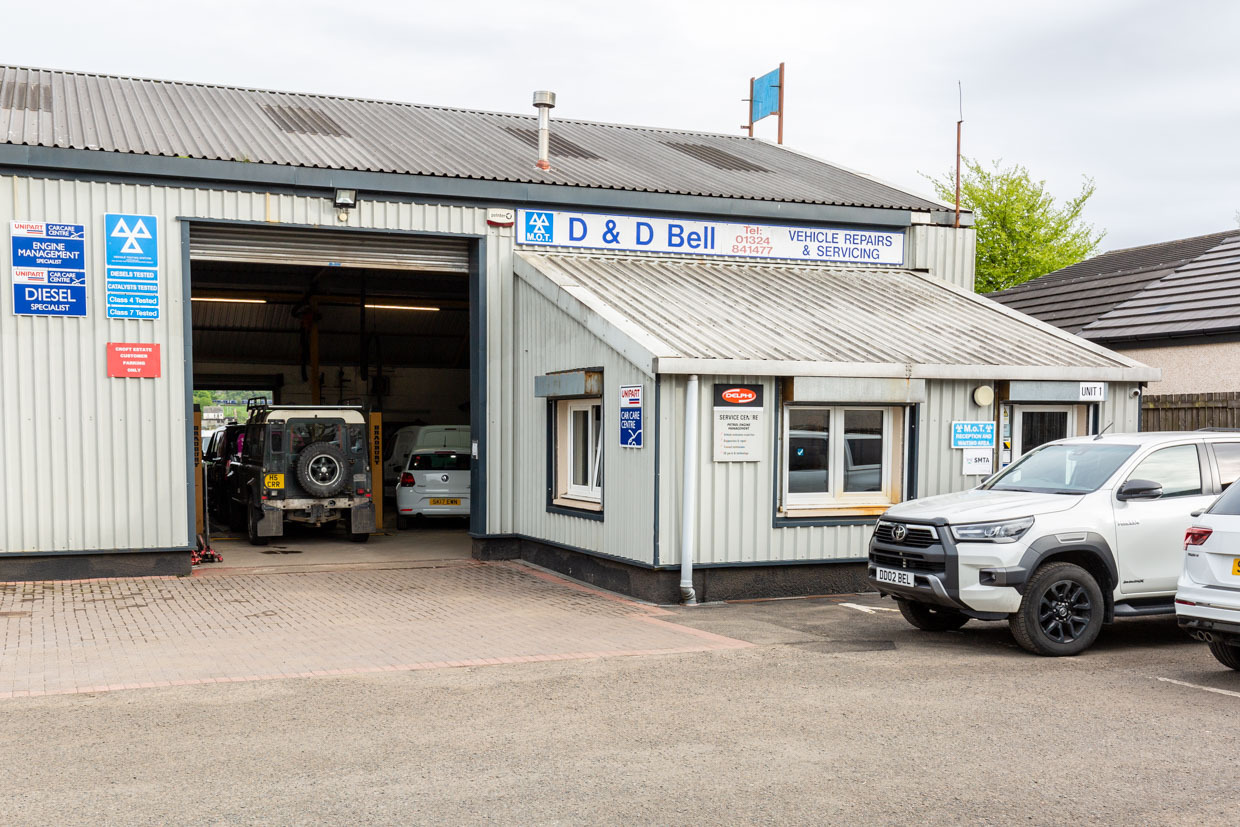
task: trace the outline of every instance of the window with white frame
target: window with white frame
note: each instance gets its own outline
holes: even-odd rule
[[[903,467],[903,445],[904,407],[786,405],[783,418],[782,506],[785,512],[849,509],[882,506],[898,501]]]
[[[603,466],[602,445],[602,399],[590,398],[557,400],[556,405],[556,502],[596,509],[601,507]]]

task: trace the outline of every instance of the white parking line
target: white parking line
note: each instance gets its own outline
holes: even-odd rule
[[[885,607],[873,606],[865,606],[853,603],[840,603],[839,606],[852,608],[868,614],[873,614],[878,611],[894,612],[898,612],[898,609]]]
[[[1233,691],[1197,685],[1181,681],[1163,677],[1155,677],[1160,681],[1205,691],[1240,698],[1240,692]]]

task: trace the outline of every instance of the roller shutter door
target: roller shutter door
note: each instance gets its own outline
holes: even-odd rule
[[[450,273],[469,273],[469,243],[460,239],[402,234],[348,232],[303,228],[276,228],[203,223],[190,225],[190,253],[192,261],[250,262],[291,265],[334,266]]]

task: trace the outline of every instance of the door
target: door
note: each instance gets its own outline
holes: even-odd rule
[[[1077,435],[1076,423],[1077,413],[1074,406],[1033,406],[1019,405],[1014,407],[1012,443],[1015,451],[1013,461],[1031,450],[1049,442]]]
[[[1184,535],[1192,520],[1191,512],[1209,505],[1213,499],[1213,493],[1204,493],[1202,459],[1197,444],[1187,444],[1158,449],[1140,461],[1124,480],[1150,480],[1163,485],[1163,496],[1153,500],[1114,501],[1118,561],[1122,594],[1174,592],[1184,559]]]

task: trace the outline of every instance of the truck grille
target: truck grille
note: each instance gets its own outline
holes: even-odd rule
[[[891,549],[871,549],[869,556],[870,560],[873,564],[881,567],[928,573],[941,573],[945,571],[945,564],[943,558],[929,559],[924,555],[916,552]]]
[[[901,540],[897,541],[893,535],[895,524],[889,522],[879,521],[876,527],[874,538],[884,544],[906,546],[912,548],[928,548],[939,543],[937,533],[932,527],[908,524],[899,524],[907,531],[907,535]]]

